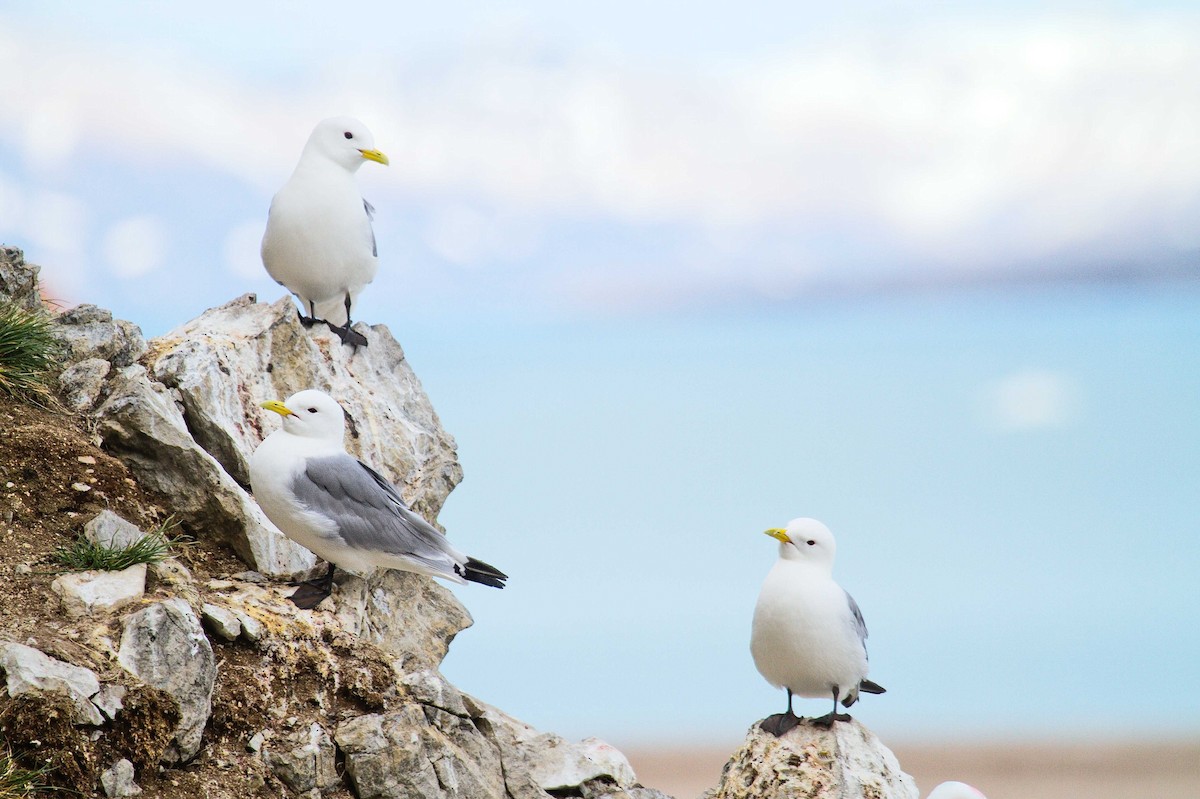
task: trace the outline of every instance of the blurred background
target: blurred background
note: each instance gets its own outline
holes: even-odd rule
[[[1197,742],[1200,730],[1200,180],[1200,12],[1185,2],[977,3],[959,11],[872,0],[825,3],[523,3],[503,10],[466,3],[209,2],[204,5],[37,0],[0,8],[0,241],[24,248],[54,298],[106,306],[154,336],[244,292],[279,298],[257,255],[268,206],[317,120],[344,113],[364,120],[392,166],[363,165],[358,183],[375,208],[381,272],[360,298],[354,318],[387,325],[401,342],[458,448],[467,475],[440,516],[456,543],[510,572],[508,591],[457,590],[477,624],[456,640],[443,669],[462,688],[545,730],[605,738],[636,753],[676,753],[665,773],[703,773],[707,785],[750,724],[785,704],[756,673],[748,653],[749,617],[777,546],[760,532],[804,514],[825,520],[839,540],[836,577],[858,599],[870,628],[871,676],[890,690],[859,705],[856,715],[893,746],[1014,742]]]

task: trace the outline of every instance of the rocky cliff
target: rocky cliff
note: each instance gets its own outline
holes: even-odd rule
[[[358,325],[370,346],[353,351],[323,328],[303,329],[288,298],[263,305],[247,294],[147,343],[136,326],[91,305],[78,306],[54,318],[65,356],[59,383],[61,409],[36,408],[7,398],[0,405],[0,568],[9,578],[0,606],[0,664],[7,686],[0,699],[0,735],[25,767],[48,767],[41,779],[88,795],[181,797],[503,797],[537,799],[566,796],[653,799],[664,794],[641,786],[623,755],[597,739],[574,742],[537,730],[453,687],[438,671],[453,638],[472,623],[467,610],[436,580],[390,571],[368,581],[343,574],[332,598],[313,611],[299,611],[286,601],[288,579],[304,576],[315,565],[313,555],[280,535],[248,495],[247,459],[268,428],[259,403],[314,386],[336,396],[347,410],[347,447],[386,474],[416,510],[432,521],[461,475],[455,448],[387,327]],[[715,797],[805,795],[911,797],[891,754],[861,728],[840,725],[827,741],[769,740],[752,730],[744,750],[732,759]],[[136,540],[145,530],[164,526],[190,537],[165,561],[113,571],[59,573],[50,565],[50,554],[78,539],[104,543]],[[38,308],[36,271],[17,250],[0,251],[0,299]],[[766,786],[774,762],[805,761],[805,779],[848,787],[836,793],[739,792],[738,786]]]

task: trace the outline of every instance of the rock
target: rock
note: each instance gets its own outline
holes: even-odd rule
[[[249,614],[241,611],[234,611],[235,615],[241,627],[241,635],[243,635],[251,642],[256,642],[262,639],[264,632],[264,627],[261,621]]]
[[[273,739],[262,751],[264,760],[280,780],[293,790],[302,793],[314,790],[327,790],[340,782],[336,769],[336,752],[333,742],[328,734],[319,724],[313,723],[305,730]]]
[[[106,509],[101,511],[84,526],[83,536],[89,541],[101,547],[120,549],[130,547],[144,537],[145,533],[135,525],[129,522],[112,511]]]
[[[415,795],[437,797],[510,797],[514,799],[546,799],[551,795],[607,796],[616,799],[656,799],[663,795],[640,788],[626,759],[613,748],[593,738],[574,744],[552,734],[543,734],[489,706],[462,694],[433,670],[407,674],[402,681],[416,702],[387,713],[368,714],[346,721],[337,728],[335,739],[345,758],[346,770],[358,796],[382,799]]]
[[[90,412],[96,404],[103,391],[104,383],[112,368],[109,362],[100,358],[87,358],[70,366],[61,373],[58,378],[60,391],[68,408],[78,413]]]
[[[252,736],[247,742],[247,750],[253,752],[259,752],[262,748],[265,742],[266,737],[263,731],[259,731]]]
[[[364,638],[396,656],[405,671],[435,668],[442,662],[454,637],[473,623],[469,614],[451,591],[430,578],[406,572],[384,571],[365,579],[347,575],[339,579],[334,612],[338,621],[346,631]]]
[[[38,274],[40,270],[38,266],[26,263],[23,252],[18,248],[7,246],[0,246],[0,300],[7,300],[28,311],[39,312],[42,308],[38,287]]]
[[[100,359],[119,369],[133,365],[147,350],[146,342],[137,326],[124,320],[114,320],[112,312],[87,303],[59,314],[55,321],[57,335],[65,343],[69,353],[66,360],[71,364],[90,359]]]
[[[127,692],[124,686],[112,683],[102,685],[98,693],[92,698],[92,702],[99,708],[108,719],[115,719],[118,712],[124,708],[123,701]]]
[[[913,779],[902,771],[894,755],[866,728],[856,722],[835,723],[831,731],[803,723],[779,738],[764,732],[756,724],[750,729],[744,742],[725,766],[719,785],[704,794],[702,799],[784,799],[800,796],[816,799],[918,799],[919,793]]]
[[[463,694],[435,670],[423,670],[404,675],[400,681],[408,690],[409,694],[422,704],[443,710],[454,715],[465,716],[471,715],[467,707]]]
[[[67,615],[73,618],[117,610],[144,596],[146,580],[146,564],[140,563],[119,571],[89,571],[63,574],[51,582],[51,589],[60,597]]]
[[[270,304],[256,304],[253,295],[243,295],[154,340],[150,368],[156,379],[181,393],[188,426],[198,444],[215,457],[240,484],[248,486],[248,458],[262,438],[278,426],[277,417],[258,406],[266,400],[283,399],[301,389],[320,388],[336,398],[348,414],[347,449],[396,483],[406,501],[428,519],[434,519],[451,489],[462,479],[453,438],[446,433],[400,347],[385,326],[362,327],[370,346],[355,349],[344,345],[324,326],[303,329],[289,296]]]
[[[111,798],[136,796],[142,794],[142,789],[134,782],[135,774],[133,763],[126,759],[120,759],[101,775],[101,782],[105,795]]]
[[[359,799],[398,799],[402,797],[461,797],[505,799],[507,795],[503,768],[497,748],[471,721],[436,709],[410,703],[397,711],[385,714],[368,714],[349,720],[338,727],[335,738],[345,758],[346,773]]]
[[[604,779],[598,779],[584,784],[577,789],[582,799],[674,799],[668,795],[658,790],[638,785],[627,788],[621,788]]]
[[[553,733],[540,733],[532,727],[490,706],[477,702],[481,714],[500,750],[507,774],[524,772],[541,791],[570,791],[590,781],[602,780],[620,790],[636,786],[636,777],[625,756],[609,745],[595,738],[590,738],[578,743],[572,743]]]
[[[266,518],[244,490],[191,437],[181,411],[167,388],[151,380],[143,367],[135,366],[120,370],[112,379],[109,396],[97,411],[98,431],[108,449],[127,463],[143,488],[158,494],[197,537],[207,537],[229,544],[239,556],[262,572],[286,579],[309,572],[316,561],[314,554],[285,538]]]
[[[212,648],[191,608],[179,598],[157,602],[126,618],[117,661],[145,683],[170,694],[179,705],[181,716],[176,730],[174,743],[163,758],[171,762],[190,760],[199,751],[204,728],[211,710],[211,701],[216,675],[216,665]]]
[[[636,776],[624,755],[610,745],[596,738],[587,738],[577,744],[572,744],[552,733],[544,733],[535,739],[528,748],[537,753],[531,761],[530,773],[536,783],[546,791],[565,790],[599,780],[606,782],[610,780],[619,787],[630,787],[636,783]]]
[[[202,607],[202,619],[209,630],[222,639],[228,641],[233,641],[241,635],[242,626],[236,614],[229,609],[210,603],[204,603]]]
[[[100,689],[99,681],[91,670],[52,658],[34,648],[13,642],[0,642],[0,668],[5,671],[7,692],[11,698],[25,693],[39,691],[63,694],[69,698],[75,709],[75,723],[99,725],[105,722],[100,712],[90,700]]]

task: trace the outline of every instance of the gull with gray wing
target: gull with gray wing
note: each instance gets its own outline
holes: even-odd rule
[[[757,669],[770,684],[787,690],[788,711],[764,719],[761,728],[779,737],[797,725],[802,720],[792,712],[792,696],[833,698],[833,711],[810,722],[828,728],[836,721],[850,721],[850,715],[837,713],[838,701],[848,708],[858,700],[860,692],[882,694],[885,689],[867,679],[868,663],[866,648],[867,627],[856,601],[831,577],[836,548],[833,536],[826,526],[815,519],[801,518],[791,520],[785,529],[769,529],[765,533],[779,541],[779,558],[763,583],[754,613],[750,648]]]
[[[290,598],[299,608],[313,608],[331,593],[335,568],[362,575],[383,568],[399,569],[462,583],[469,581],[503,589],[507,575],[488,564],[465,555],[450,544],[445,535],[407,507],[394,486],[378,472],[347,453],[344,448],[344,411],[331,396],[312,389],[296,393],[285,402],[271,401],[261,406],[282,416],[284,426],[270,435],[257,447],[249,463],[252,492],[266,515],[283,533],[330,563],[325,576],[303,584]]]

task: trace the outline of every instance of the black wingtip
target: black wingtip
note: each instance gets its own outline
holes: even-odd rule
[[[462,576],[468,581],[475,582],[497,588],[503,589],[508,576],[498,569],[477,559],[468,557],[465,566],[465,570]]]
[[[863,679],[859,685],[859,689],[861,692],[873,694],[881,694],[886,693],[886,689],[876,683],[869,680]]]

